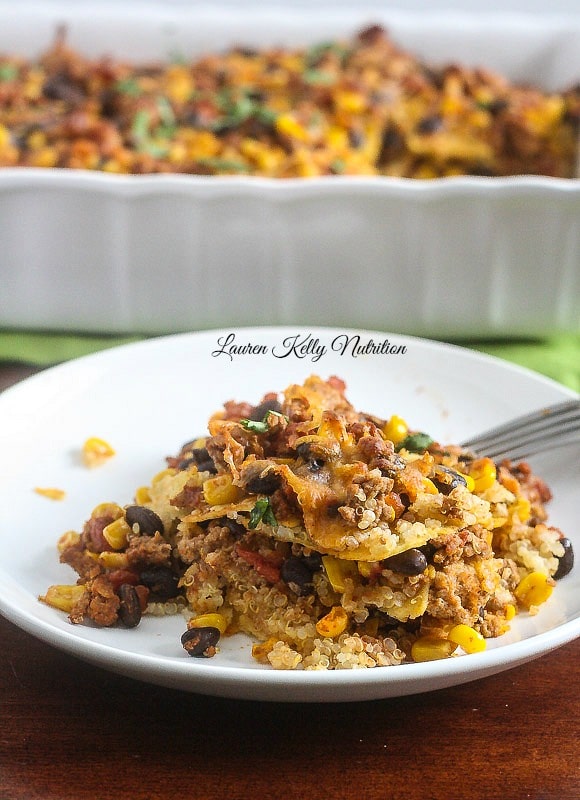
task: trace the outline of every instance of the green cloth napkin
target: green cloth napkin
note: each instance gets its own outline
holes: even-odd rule
[[[580,334],[560,334],[540,340],[487,341],[479,340],[457,340],[453,343],[493,355],[536,371],[580,393]],[[141,336],[99,336],[36,332],[0,331],[0,361],[25,363],[44,367],[101,350],[146,338]]]

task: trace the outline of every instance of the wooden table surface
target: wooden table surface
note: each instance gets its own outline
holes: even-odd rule
[[[337,704],[285,704],[227,700],[183,693],[123,678],[87,664],[44,644],[0,617],[0,799],[7,800],[160,800],[181,798],[237,800],[267,799],[454,800],[458,798],[517,800],[580,800],[580,639],[526,665],[492,677],[450,689],[390,700]],[[31,368],[0,364],[0,390],[31,373]]]

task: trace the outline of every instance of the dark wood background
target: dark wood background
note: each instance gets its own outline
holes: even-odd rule
[[[517,800],[580,800],[580,640],[530,663],[493,677],[450,689],[396,699],[342,704],[287,704],[224,700],[159,688],[108,673],[48,646],[0,618],[0,800],[175,800],[183,798],[231,800],[319,800],[454,800],[458,798]],[[0,390],[31,373],[32,369],[14,365],[0,365]]]

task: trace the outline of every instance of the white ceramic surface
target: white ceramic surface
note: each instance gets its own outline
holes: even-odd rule
[[[248,177],[158,176],[120,176],[51,170],[0,169],[0,327],[131,333],[161,333],[220,326],[287,323],[360,326],[432,336],[527,335],[580,330],[580,181],[530,177],[498,179],[463,177],[426,182],[381,178],[361,179],[346,177],[275,181]],[[47,47],[59,22],[67,22],[69,44],[94,57],[106,52],[131,59],[165,58],[176,51],[189,56],[235,44],[304,44],[350,34],[371,21],[385,22],[395,39],[435,64],[454,61],[497,68],[514,80],[536,82],[550,90],[573,84],[580,79],[580,13],[528,14],[443,10],[430,4],[412,14],[379,2],[299,4],[141,2],[121,3],[11,2],[0,0],[0,48],[33,56]]]
[[[486,652],[437,662],[367,670],[324,672],[277,672],[257,664],[251,657],[251,642],[244,635],[222,640],[222,652],[206,662],[188,657],[178,641],[185,624],[182,618],[155,619],[146,617],[135,631],[70,625],[66,616],[36,600],[50,584],[72,582],[75,573],[58,562],[55,543],[62,532],[79,527],[99,501],[131,502],[135,488],[145,483],[164,466],[164,457],[204,430],[207,417],[229,399],[258,401],[266,391],[280,390],[314,372],[326,377],[335,373],[347,381],[349,398],[358,407],[382,415],[397,413],[442,441],[458,441],[513,416],[571,396],[571,392],[542,377],[472,351],[393,334],[293,327],[198,333],[162,338],[102,352],[43,372],[0,395],[0,612],[36,637],[94,664],[142,680],[194,692],[249,699],[288,701],[352,701],[411,694],[467,682],[522,664],[580,635],[580,572],[578,568],[560,582],[537,616],[518,615],[509,634],[489,643]],[[551,518],[580,549],[576,504],[580,469],[580,444],[538,458],[532,463],[550,483],[554,492]],[[100,468],[88,470],[79,463],[79,447],[91,434],[105,438],[116,448],[117,456]],[[351,344],[340,352],[349,335],[361,335],[360,344],[385,342],[406,348],[397,355],[353,355]],[[68,493],[62,502],[49,501],[33,492],[36,486],[62,488]],[[266,349],[254,355],[219,352],[250,343]],[[227,347],[219,345],[233,335]]]

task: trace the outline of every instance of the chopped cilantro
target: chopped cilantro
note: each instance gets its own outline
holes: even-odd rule
[[[120,79],[122,80],[117,81],[114,87],[117,91],[123,94],[133,97],[137,97],[142,94],[142,90],[137,81],[133,78]]]
[[[266,421],[256,421],[248,419],[243,419],[239,422],[246,430],[257,433],[265,433],[268,431],[268,427]]]
[[[288,422],[288,417],[275,411],[270,410],[266,413],[261,421],[257,421],[248,419],[241,419],[240,424],[248,431],[259,433],[267,433],[269,429],[267,422],[269,416],[271,415],[283,418]]]
[[[254,118],[266,125],[272,125],[276,117],[276,113],[270,110],[248,94],[244,94],[240,97],[234,98],[228,88],[217,93],[216,100],[223,115],[211,123],[210,128],[216,132],[238,127],[248,119]]]
[[[336,75],[325,71],[311,68],[304,71],[302,75],[305,82],[311,84],[329,85],[336,82]]]
[[[166,97],[162,95],[158,97],[156,102],[162,124],[167,127],[170,128],[175,126],[176,120],[174,112],[170,102]]]
[[[417,432],[406,436],[398,445],[396,449],[399,450],[404,449],[414,453],[424,453],[434,441],[432,437],[423,432]]]
[[[136,113],[132,123],[131,132],[139,151],[147,153],[154,157],[162,158],[168,154],[168,148],[151,138],[149,128],[151,119],[149,111],[142,109]]]
[[[316,44],[309,48],[305,56],[306,64],[310,67],[317,66],[322,58],[329,53],[334,53],[339,57],[341,64],[343,64],[350,52],[349,48],[339,42],[333,42],[325,42]]]
[[[0,82],[7,81],[12,81],[17,77],[18,73],[18,69],[15,65],[8,63],[0,65]]]
[[[248,525],[249,529],[254,529],[262,522],[268,525],[273,526],[277,525],[277,521],[271,507],[269,498],[259,498],[251,511]]]
[[[148,138],[149,134],[150,115],[147,110],[141,109],[134,115],[131,131],[134,138],[140,142]]]

